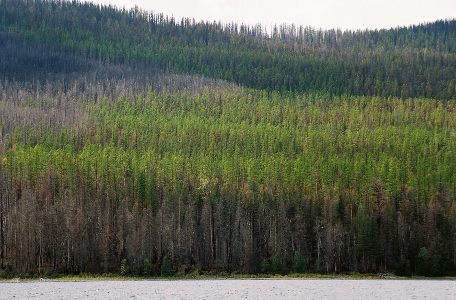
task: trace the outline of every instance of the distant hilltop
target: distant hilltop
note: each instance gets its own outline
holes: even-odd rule
[[[30,45],[46,45],[54,50],[111,63],[135,63],[162,68],[172,72],[223,79],[246,87],[283,93],[319,92],[334,95],[373,95],[385,97],[391,96],[405,98],[424,97],[446,100],[455,97],[456,35],[456,20],[447,20],[386,30],[343,31],[337,30],[316,30],[311,27],[276,25],[269,34],[260,26],[247,26],[234,23],[198,22],[188,19],[177,20],[158,14],[149,13],[136,7],[130,10],[88,3],[60,1],[30,1],[8,0],[0,3],[0,30],[9,34],[13,38],[21,39]]]

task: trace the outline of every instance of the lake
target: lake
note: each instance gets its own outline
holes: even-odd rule
[[[456,280],[369,280],[339,279],[218,279],[216,280],[157,280],[101,281],[51,282],[0,282],[0,299],[140,299],[351,299],[456,299]]]

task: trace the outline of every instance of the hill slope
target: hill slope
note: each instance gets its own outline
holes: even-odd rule
[[[456,160],[456,116],[451,84],[454,80],[454,21],[444,21],[408,28],[359,32],[314,31],[280,27],[269,37],[256,28],[176,21],[134,10],[129,11],[74,2],[4,1],[0,3],[1,26],[0,45],[0,126],[0,275],[84,272],[119,272],[123,260],[133,274],[158,274],[165,256],[174,262],[174,272],[194,269],[278,273],[310,271],[321,272],[384,272],[430,275],[453,274],[456,270]],[[241,84],[243,88],[215,78],[223,78]]]
[[[291,91],[299,93],[313,91],[334,94],[392,96],[405,98],[412,97],[425,97],[450,100],[455,94],[456,54],[456,20],[442,21],[403,28],[375,31],[344,32],[333,30],[324,31],[293,26],[276,27],[268,36],[260,26],[252,28],[235,24],[197,23],[188,19],[180,21],[136,9],[128,10],[83,3],[60,1],[31,1],[7,0],[0,3],[0,28],[15,36],[21,37],[31,44],[50,44],[61,51],[105,61],[122,63],[139,62],[181,73],[196,74],[227,80],[248,87],[282,92]]]

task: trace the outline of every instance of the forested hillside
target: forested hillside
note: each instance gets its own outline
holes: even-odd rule
[[[268,35],[261,26],[249,27],[235,24],[205,23],[188,19],[178,20],[147,12],[136,8],[129,10],[65,1],[32,1],[2,0],[0,4],[0,28],[22,38],[30,44],[51,44],[58,50],[107,62],[126,63],[139,61],[146,65],[159,66],[175,72],[203,75],[227,80],[253,88],[282,92],[289,91],[297,92],[320,91],[335,94],[393,96],[405,98],[410,97],[426,97],[442,99],[452,99],[456,92],[456,82],[454,78],[456,62],[456,20],[442,21],[410,27],[385,30],[346,32],[335,30],[322,31],[310,27],[286,26],[275,27]]]
[[[456,119],[455,108],[456,21],[449,20],[405,28],[350,32],[316,30],[310,27],[278,26],[268,34],[264,28],[174,19],[136,9],[128,10],[76,2],[0,0],[0,275],[95,272],[129,272],[139,275],[159,274],[164,260],[173,262],[172,271],[211,270],[248,273],[331,272],[394,272],[399,275],[437,275],[456,274]]]

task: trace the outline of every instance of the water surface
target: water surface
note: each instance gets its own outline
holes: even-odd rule
[[[219,279],[215,280],[149,280],[127,281],[88,281],[66,282],[38,282],[0,283],[0,299],[351,299],[456,299],[456,281],[452,280],[362,280],[340,279]]]

